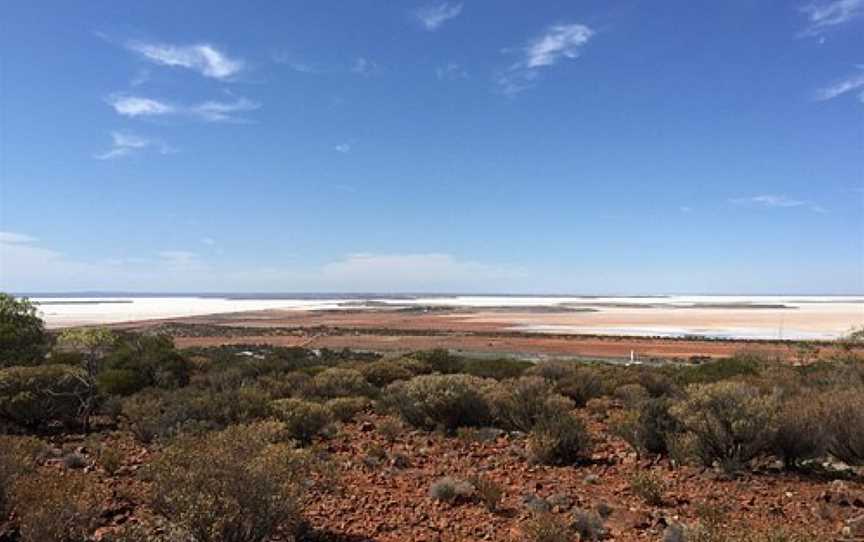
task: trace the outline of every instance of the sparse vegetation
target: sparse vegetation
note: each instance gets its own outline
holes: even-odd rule
[[[591,439],[582,421],[575,415],[567,413],[557,415],[541,421],[536,424],[529,435],[529,454],[533,461],[543,464],[554,465],[571,465],[584,460],[590,456],[592,444]]]

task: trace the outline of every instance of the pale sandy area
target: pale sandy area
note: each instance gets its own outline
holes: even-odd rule
[[[517,311],[483,311],[455,316],[441,315],[442,318],[456,317],[479,323],[506,325],[515,330],[555,333],[589,333],[619,335],[700,335],[762,339],[830,339],[840,337],[852,328],[864,325],[864,305],[853,303],[807,303],[791,309],[720,308],[713,309],[691,308],[626,308],[608,307],[592,312],[552,313],[528,313]]]

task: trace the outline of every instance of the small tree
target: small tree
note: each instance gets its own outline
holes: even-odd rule
[[[0,292],[0,368],[4,367],[24,365],[36,365],[41,363],[47,350],[47,343],[42,320],[38,316],[36,306],[26,298],[17,299],[10,295]]]
[[[109,330],[105,328],[77,328],[64,331],[59,338],[60,345],[83,353],[83,367],[84,371],[80,376],[83,391],[76,396],[79,403],[79,415],[85,432],[89,432],[90,424],[90,417],[96,407],[97,391],[97,376],[100,362],[116,343],[116,336]]]

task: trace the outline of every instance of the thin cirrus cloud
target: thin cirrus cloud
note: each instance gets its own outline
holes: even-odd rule
[[[160,141],[147,138],[128,132],[118,132],[116,131],[111,133],[112,141],[112,145],[110,149],[104,152],[94,155],[94,158],[101,160],[107,160],[130,156],[147,149],[154,149],[161,154],[168,154],[175,151]]]
[[[334,150],[338,152],[343,154],[347,154],[351,152],[352,147],[350,143],[341,143],[334,146]]]
[[[544,33],[532,40],[525,46],[519,49],[521,58],[498,76],[496,81],[501,91],[507,95],[515,95],[534,86],[539,77],[541,69],[553,66],[563,59],[574,59],[579,57],[583,48],[596,33],[586,25],[578,24],[560,24],[551,26]]]
[[[839,80],[832,84],[817,91],[815,100],[822,101],[830,100],[840,96],[860,89],[864,89],[864,66],[858,66],[862,69],[857,73]],[[864,103],[864,93],[859,95],[859,99]]]
[[[165,66],[185,68],[196,72],[203,76],[221,80],[231,79],[245,68],[245,64],[243,60],[232,58],[214,46],[206,43],[182,46],[160,43],[148,43],[136,41],[130,41],[125,45],[128,49],[137,53],[153,63]]]
[[[459,16],[463,8],[463,3],[456,3],[452,4],[445,2],[440,4],[423,6],[414,11],[414,15],[424,28],[429,31],[434,31],[441,27],[444,23]]]
[[[807,208],[815,212],[824,213],[828,211],[814,202],[792,198],[783,195],[767,194],[754,196],[737,198],[733,198],[728,201],[735,205],[768,208]]]
[[[833,28],[860,17],[864,14],[864,0],[828,0],[830,1],[812,2],[802,6],[798,9],[808,18],[808,26],[801,32],[801,36],[817,36]]]
[[[108,97],[107,102],[118,114],[133,118],[156,117],[172,116],[172,115],[193,117],[206,122],[250,122],[238,114],[254,111],[261,108],[261,104],[242,97],[236,97],[229,101],[212,100],[192,105],[179,105],[143,97],[131,95],[116,94]]]

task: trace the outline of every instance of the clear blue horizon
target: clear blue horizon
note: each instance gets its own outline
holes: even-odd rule
[[[862,294],[864,284],[864,0],[726,2],[704,5],[672,0],[659,9],[647,1],[523,2],[268,2],[250,5],[220,2],[122,4],[101,0],[75,4],[3,3],[0,43],[0,290],[20,292],[499,292],[607,294],[696,293]]]

